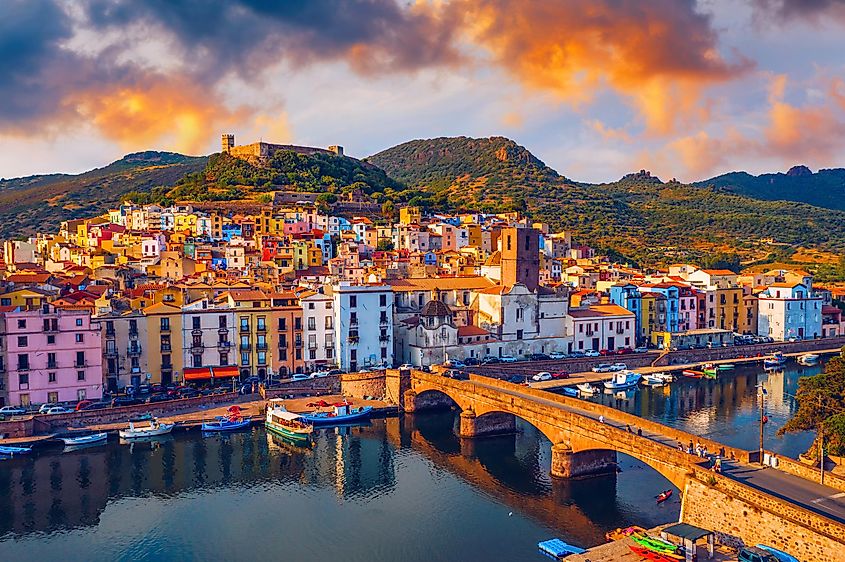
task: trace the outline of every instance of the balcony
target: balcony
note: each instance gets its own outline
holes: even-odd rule
[[[379,324],[380,327],[384,328],[388,327],[389,323],[387,319],[380,319]]]
[[[217,343],[217,347],[221,349],[227,349],[231,347],[231,342],[229,341],[218,341]]]
[[[58,367],[57,362],[48,362],[46,368],[49,369],[58,369]]]
[[[250,351],[251,349],[251,344],[247,343],[241,343],[239,347],[240,350],[243,351]]]
[[[268,347],[267,343],[266,342],[262,343],[260,342],[256,344],[256,349],[260,351],[266,351]]]
[[[75,362],[74,364],[74,368],[80,369],[89,367],[89,365],[87,361],[83,361],[85,362]]]
[[[165,325],[160,325],[160,332],[163,333],[169,333],[171,330],[170,324],[169,323]],[[130,330],[130,334],[131,336],[131,332]]]
[[[160,350],[164,352],[164,351],[168,352],[171,351],[171,344],[161,344],[160,349]]]
[[[138,336],[138,332],[137,328],[133,329],[130,329],[128,332],[128,337],[131,338],[137,338]]]
[[[350,322],[350,326],[352,327],[356,327],[360,324],[359,323],[357,319],[351,319]]]
[[[127,349],[127,354],[130,356],[138,356],[141,354],[142,350],[141,345],[136,345],[138,346],[129,346]]]
[[[205,347],[203,343],[199,342],[199,343],[195,342],[191,344],[190,348],[192,352],[202,352],[202,351]]]
[[[359,341],[359,337],[350,335],[349,337],[348,335],[347,341],[351,344],[357,344]]]
[[[116,334],[114,329],[108,329],[108,327],[105,331],[105,336],[108,337],[115,337]]]
[[[240,333],[245,334],[249,333],[250,332],[250,328],[249,325],[240,324],[239,329]]]
[[[191,335],[194,336],[202,336],[203,332],[202,329],[198,328],[193,328],[191,331]]]
[[[227,334],[229,330],[227,326],[220,326],[218,329],[218,334]]]
[[[379,341],[382,342],[387,342],[390,340],[390,336],[388,335],[380,335],[379,337]]]

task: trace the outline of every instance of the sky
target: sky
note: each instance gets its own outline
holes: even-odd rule
[[[0,4],[0,178],[55,172],[75,173],[102,166],[130,152],[153,149],[205,155],[219,150],[221,133],[234,133],[238,145],[258,140],[315,146],[343,145],[349,155],[364,157],[408,140],[444,136],[508,136],[562,174],[579,181],[613,181],[630,172],[645,168],[665,179],[693,181],[736,170],[760,173],[783,171],[799,163],[815,169],[845,165],[845,0],[77,0],[3,0]]]

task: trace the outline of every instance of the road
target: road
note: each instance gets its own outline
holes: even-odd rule
[[[723,461],[723,475],[779,498],[839,522],[845,524],[845,492],[774,469],[731,461]],[[598,416],[591,412],[550,399],[540,398],[520,392],[518,386],[512,390],[480,382],[474,380],[474,384],[509,395],[541,403],[545,406],[556,408],[596,420]],[[675,450],[678,444],[676,440],[660,434],[643,431],[642,437]],[[627,428],[627,424],[614,419],[612,413],[604,417],[604,423],[623,429]]]

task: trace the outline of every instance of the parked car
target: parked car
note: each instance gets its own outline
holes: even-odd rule
[[[414,368],[414,366],[406,363],[399,366],[398,369],[403,370],[410,370]]]
[[[444,364],[444,366],[451,368],[456,368],[458,369],[466,367],[466,364],[459,360],[447,360]]]
[[[599,357],[600,355],[599,351],[593,350],[588,350],[584,352],[584,357]]]
[[[310,378],[324,378],[328,376],[328,372],[326,371],[316,371],[310,374]]]
[[[465,366],[471,366],[478,365],[480,364],[480,360],[476,358],[472,357],[464,358],[463,362]]]
[[[500,363],[501,361],[498,357],[494,356],[488,356],[483,359],[481,364],[483,365]]]
[[[28,411],[26,408],[19,406],[5,406],[0,409],[0,415],[8,416],[17,415],[24,415],[28,413]]]
[[[550,360],[551,358],[550,356],[544,353],[533,353],[529,355],[529,360],[535,361],[539,361]]]
[[[602,356],[607,356],[612,355],[615,353],[612,351],[607,349],[603,349],[599,351],[599,355]]]
[[[294,374],[290,377],[292,381],[299,381],[308,380],[309,376],[305,374],[299,373],[295,373],[297,374]]]
[[[565,371],[560,371],[556,372],[551,372],[552,379],[564,379],[569,378],[569,373]]]
[[[551,352],[549,355],[550,358],[554,360],[566,359],[568,357],[566,353],[560,352]]]
[[[648,348],[644,346],[641,346],[634,349],[635,354],[636,353],[646,353],[650,350]]]
[[[500,362],[507,363],[512,363],[517,362],[517,358],[513,356],[509,355],[504,355],[499,358]]]
[[[738,562],[778,562],[778,558],[773,554],[757,547],[752,547],[748,546],[741,549],[738,554]]]
[[[454,369],[450,369],[443,372],[442,376],[456,380],[469,380],[469,375],[459,370]]]
[[[156,403],[166,401],[173,399],[174,398],[165,393],[159,393],[150,395],[147,399],[147,403]]]
[[[333,369],[328,371],[328,375],[331,376],[335,376],[340,375],[344,373],[344,371],[340,369]]]
[[[80,411],[89,411],[103,409],[107,408],[111,406],[111,401],[105,400],[100,401],[92,402],[84,406]]]
[[[612,364],[602,363],[601,364],[595,365],[591,370],[595,373],[604,373],[611,372],[612,370]]]
[[[635,351],[630,348],[623,347],[616,350],[616,355],[624,355],[629,354],[634,352]]]
[[[154,384],[150,385],[150,392],[154,394],[161,393],[165,391],[165,388],[160,384]]]
[[[615,363],[610,366],[610,370],[614,372],[619,371],[627,370],[628,368],[626,364],[624,363]]]
[[[568,356],[571,358],[583,358],[587,356],[585,352],[580,350],[576,350],[571,352]]]
[[[114,407],[129,406],[136,405],[144,403],[144,400],[130,395],[126,395],[124,396],[119,396],[113,399],[111,404],[113,408]]]
[[[46,410],[43,414],[49,415],[64,414],[73,412],[74,411],[62,406],[56,406],[54,405]]]
[[[201,395],[197,389],[191,388],[185,388],[179,391],[179,398],[192,398],[197,397]]]
[[[147,384],[142,384],[138,386],[136,393],[139,394],[149,394],[153,391],[151,385]]]
[[[85,410],[87,406],[93,403],[93,401],[91,400],[81,400],[81,401],[77,403],[74,409],[76,411],[80,411]]]
[[[516,384],[524,384],[526,381],[526,377],[522,375],[512,375],[507,381]]]
[[[51,408],[57,405],[58,404],[52,403],[44,403],[39,407],[38,412],[40,414],[44,414]]]
[[[549,372],[543,371],[545,372],[539,372],[532,377],[532,380],[537,382],[544,381],[552,380],[552,376],[550,372]]]
[[[168,385],[167,390],[167,394],[173,397],[178,396],[180,392],[189,387],[178,385]]]

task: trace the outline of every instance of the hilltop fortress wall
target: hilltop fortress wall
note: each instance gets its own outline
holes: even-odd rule
[[[339,155],[343,156],[343,146],[335,145],[330,146],[326,149],[314,147],[309,147],[290,145],[284,145],[259,142],[237,146],[235,144],[235,138],[233,134],[223,134],[221,142],[221,151],[229,154],[235,157],[245,160],[255,165],[262,165],[267,163],[273,156],[276,152],[284,150],[307,155],[318,153]]]

